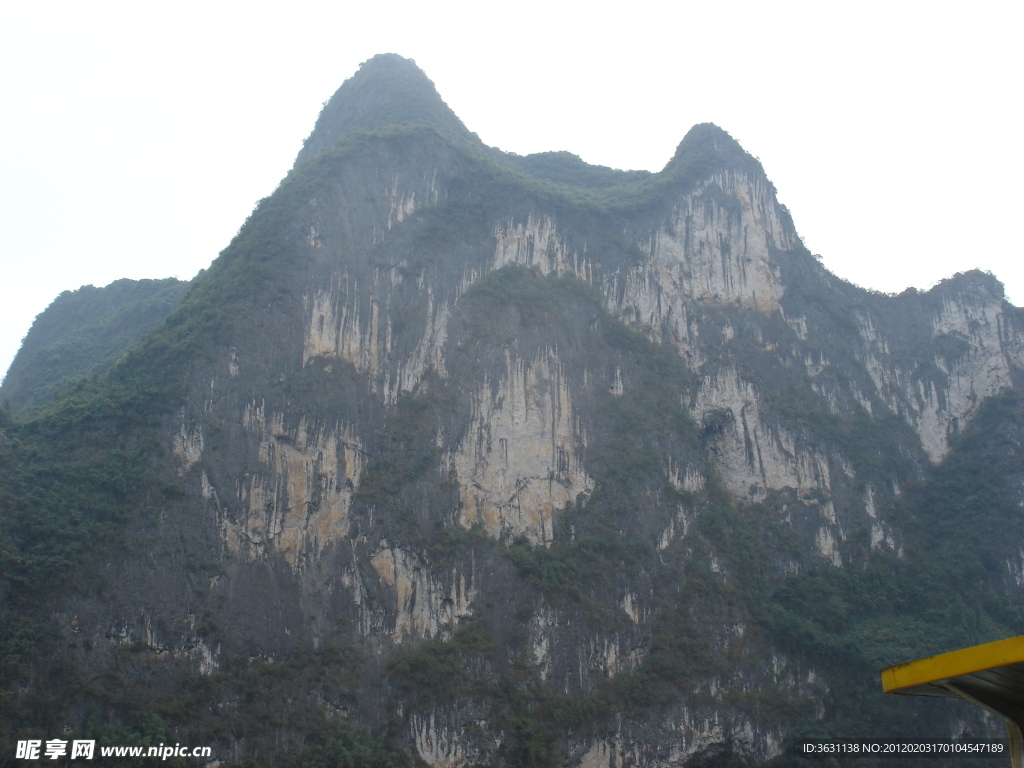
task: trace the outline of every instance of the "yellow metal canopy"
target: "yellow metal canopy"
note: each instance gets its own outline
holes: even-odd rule
[[[974,703],[1006,720],[1011,743],[1011,756],[1014,768],[1023,768],[1021,731],[1024,727],[1024,636],[1019,636],[893,666],[881,671],[882,686],[886,693],[963,698]]]

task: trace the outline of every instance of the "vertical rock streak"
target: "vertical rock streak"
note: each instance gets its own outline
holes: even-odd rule
[[[553,539],[553,515],[556,509],[594,486],[582,465],[580,450],[587,444],[573,410],[568,380],[555,350],[547,350],[528,362],[506,353],[504,369],[495,387],[487,380],[473,398],[470,424],[449,461],[459,482],[461,500],[460,523],[467,528],[479,523],[493,537],[508,540],[523,539],[533,544],[547,544]]]

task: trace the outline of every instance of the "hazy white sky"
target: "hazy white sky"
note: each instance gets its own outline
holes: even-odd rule
[[[995,272],[1016,304],[1024,301],[1024,253],[1015,233],[1024,201],[1024,151],[1021,140],[1022,8],[1020,1],[831,3],[751,0],[609,4],[524,1],[490,5],[474,2],[216,2],[141,3],[136,0],[0,0],[0,371],[5,371],[35,316],[61,291],[130,278],[191,277],[225,247],[258,199],[272,192],[314,124],[321,105],[364,59],[384,51],[416,59],[454,111],[488,144],[520,153],[566,149],[603,166],[660,170],[692,123],[715,121],[761,160],[809,246],[834,273],[883,292],[928,286],[956,272],[977,267]]]

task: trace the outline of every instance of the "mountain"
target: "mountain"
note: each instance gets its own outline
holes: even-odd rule
[[[120,357],[163,321],[184,296],[189,284],[172,278],[161,280],[118,280],[105,287],[84,286],[76,291],[65,291],[36,319],[0,386],[0,401],[8,398],[15,413],[25,411],[49,401],[55,391],[77,379],[107,370]]]
[[[80,382],[34,415],[0,412],[1,595],[0,673],[12,694],[0,700],[5,733],[11,740],[65,732],[115,743],[209,744],[222,764],[252,765],[621,766],[793,764],[785,745],[807,737],[946,738],[955,733],[992,734],[992,725],[964,704],[890,700],[878,690],[878,667],[1024,630],[1023,404],[1024,318],[990,274],[964,272],[923,293],[875,294],[835,278],[807,251],[760,164],[716,125],[694,126],[660,174],[590,167],[568,152],[518,157],[488,147],[462,125],[413,63],[389,54],[370,59],[328,102],[290,173],[162,323],[103,374]]]

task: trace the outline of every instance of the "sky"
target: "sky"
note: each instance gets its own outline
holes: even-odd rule
[[[714,121],[760,159],[809,248],[838,276],[884,293],[929,286],[960,271],[982,268],[1001,278],[1013,303],[1024,302],[1024,254],[1016,230],[1024,204],[1021,88],[1023,3],[1017,2],[793,2],[789,0],[599,3],[521,0],[513,4],[395,0],[385,3],[182,1],[173,4],[115,0],[0,0],[0,371],[5,371],[35,317],[62,291],[129,278],[193,277],[224,249],[259,199],[273,193],[332,92],[374,53],[394,52],[416,60],[457,115],[488,144],[521,154],[567,149],[591,163],[619,168],[661,170],[688,129],[695,123]]]

